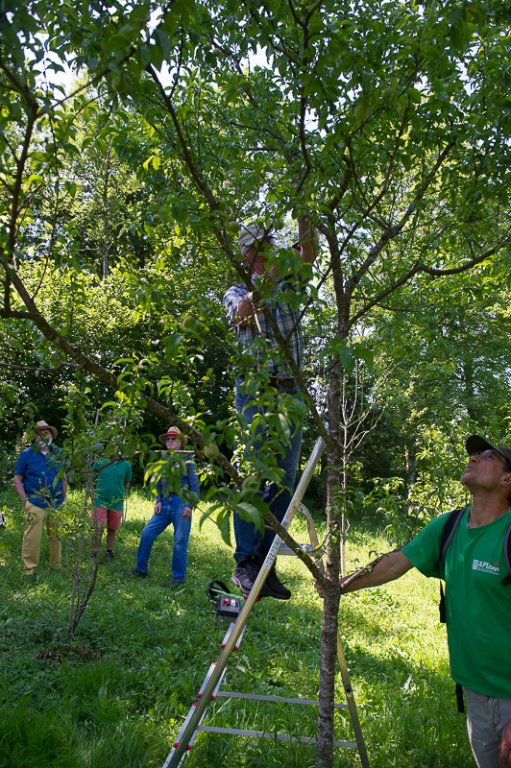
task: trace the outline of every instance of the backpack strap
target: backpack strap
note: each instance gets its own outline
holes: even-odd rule
[[[511,584],[511,524],[507,530],[504,542],[504,559],[508,573],[501,582],[505,586]]]
[[[444,524],[440,540],[439,549],[439,553],[437,561],[437,569],[439,570],[443,564],[445,558],[445,554],[454,536],[461,518],[466,508],[462,507],[451,511],[448,516]],[[439,605],[440,623],[446,623],[446,611],[445,594],[442,582],[440,582],[440,598]]]
[[[440,588],[439,611],[439,619],[440,623],[446,623],[446,609],[445,594],[441,580],[440,583]]]
[[[465,713],[465,707],[463,691],[463,687],[458,683],[456,683],[456,687],[455,691],[456,693],[457,709],[458,713],[463,714]]]
[[[461,518],[466,508],[465,506],[451,511],[446,520],[442,531],[439,548],[439,554],[437,562],[437,568],[442,565],[445,558],[445,554],[454,536]]]

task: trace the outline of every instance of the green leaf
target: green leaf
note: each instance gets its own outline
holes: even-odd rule
[[[236,507],[236,511],[242,520],[253,523],[259,531],[264,532],[264,519],[259,509],[249,502],[239,502]]]
[[[162,339],[164,350],[164,357],[167,362],[173,361],[179,350],[180,346],[184,339],[184,335],[173,333]]]

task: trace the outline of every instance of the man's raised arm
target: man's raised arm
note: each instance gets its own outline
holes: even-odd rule
[[[298,240],[294,246],[300,253],[303,264],[313,264],[318,253],[318,244],[317,235],[310,219],[298,219]]]

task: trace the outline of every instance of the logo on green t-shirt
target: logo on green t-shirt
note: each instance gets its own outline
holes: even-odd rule
[[[477,571],[488,573],[488,574],[499,575],[500,571],[499,563],[492,564],[486,561],[482,561],[475,558],[472,563],[472,570]]]

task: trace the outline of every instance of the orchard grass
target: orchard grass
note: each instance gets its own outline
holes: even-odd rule
[[[127,519],[118,535],[115,564],[105,566],[103,541],[96,590],[72,640],[67,635],[72,565],[64,558],[62,572],[49,571],[46,534],[44,534],[40,569],[34,580],[24,576],[20,561],[22,522],[20,507],[11,493],[0,495],[0,507],[6,512],[7,526],[0,529],[0,759],[1,768],[155,768],[162,765],[212,661],[216,659],[228,622],[216,627],[214,608],[205,590],[213,577],[229,583],[233,555],[210,520],[199,529],[200,514],[195,512],[189,552],[189,574],[185,585],[172,591],[162,586],[170,577],[171,531],[166,531],[154,545],[148,579],[138,579],[125,573],[133,568],[140,532],[153,507],[148,494],[131,492]],[[341,634],[372,768],[460,768],[473,765],[466,738],[464,717],[456,713],[454,686],[449,676],[445,631],[438,623],[438,584],[412,571],[395,584],[342,597],[340,616]],[[239,652],[232,655],[224,689],[315,699],[318,690],[322,603],[304,566],[294,558],[282,557],[277,567],[294,595],[289,602],[264,599],[254,609]],[[184,764],[192,768],[314,768],[314,746],[201,734]],[[210,710],[209,724],[313,736],[316,710],[306,706],[256,704],[220,699]],[[390,546],[382,536],[354,525],[348,548],[350,570],[368,561],[371,551],[386,551]],[[335,767],[348,768],[361,765],[356,751],[341,749],[335,752]],[[343,709],[336,717],[337,738],[353,740],[349,718]],[[302,521],[296,520],[292,529],[300,540],[307,541]],[[346,701],[339,678],[337,701]]]

